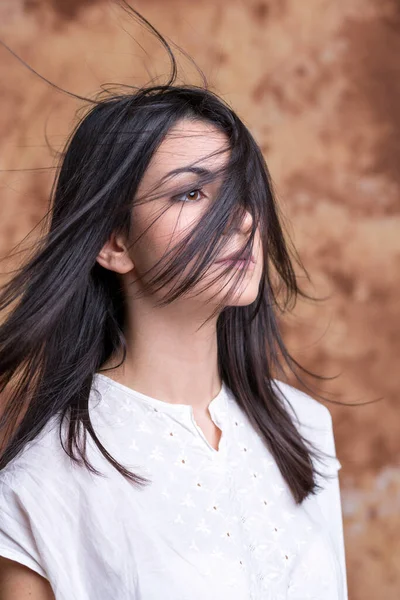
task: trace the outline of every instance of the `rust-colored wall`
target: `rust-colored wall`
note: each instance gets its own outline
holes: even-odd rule
[[[397,600],[400,594],[400,442],[397,397],[399,382],[400,330],[398,312],[400,249],[400,167],[400,10],[398,0],[303,0],[192,0],[143,0],[134,4],[148,19],[196,58],[214,87],[230,102],[252,129],[266,155],[295,242],[313,279],[315,295],[330,297],[321,304],[301,304],[285,325],[287,342],[303,364],[325,375],[341,375],[323,389],[343,400],[354,402],[385,398],[381,402],[361,407],[332,407],[341,462],[350,600]],[[120,27],[121,13],[93,0],[0,0],[0,36],[44,76],[76,93],[92,94],[103,81],[142,83],[148,79],[143,64],[143,52]],[[58,93],[32,75],[4,50],[0,50],[0,169],[32,169],[55,164],[45,141],[45,130],[53,148],[60,148],[72,124],[79,104]],[[52,170],[1,172],[0,250],[1,254],[21,239],[45,213]],[[159,47],[124,19],[122,25],[148,49],[147,65],[153,74],[162,74],[168,66]],[[182,58],[187,80],[196,81],[194,69]]]

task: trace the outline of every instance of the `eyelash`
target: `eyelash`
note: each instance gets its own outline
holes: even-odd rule
[[[197,202],[204,198],[205,194],[203,193],[202,188],[194,188],[182,193],[172,197],[172,200],[176,202],[182,202],[186,203],[193,202]],[[185,200],[182,200],[182,197],[192,193],[194,192],[198,192],[201,194],[201,198]]]

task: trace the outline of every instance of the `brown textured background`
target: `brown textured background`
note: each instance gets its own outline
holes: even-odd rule
[[[205,72],[212,86],[228,100],[251,128],[264,151],[296,246],[313,280],[315,295],[328,298],[319,304],[301,304],[285,324],[286,340],[301,363],[325,375],[341,375],[323,388],[339,400],[358,402],[383,398],[378,404],[354,407],[330,407],[334,417],[338,454],[344,467],[341,471],[350,600],[397,600],[400,596],[400,443],[397,395],[399,382],[400,330],[398,305],[400,254],[400,2],[396,0],[253,0],[141,0],[134,4],[155,26],[190,53]],[[166,71],[168,65],[160,48],[117,10],[98,0],[0,0],[0,37],[42,75],[73,92],[90,95],[104,82],[142,83]],[[0,254],[4,254],[36,225],[46,210],[53,170],[32,170],[55,164],[44,137],[56,151],[61,147],[81,104],[55,91],[26,70],[6,51],[0,48]],[[186,81],[200,82],[187,60],[180,59]],[[146,56],[130,35],[147,48]]]

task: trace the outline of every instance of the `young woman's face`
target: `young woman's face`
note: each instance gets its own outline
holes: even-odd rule
[[[137,193],[138,202],[134,204],[132,219],[132,246],[130,252],[134,267],[134,277],[145,283],[147,278],[154,275],[154,270],[147,274],[176,244],[186,237],[216,197],[221,182],[216,180],[199,187],[199,174],[183,170],[192,166],[214,171],[224,166],[230,158],[226,135],[211,124],[202,121],[182,120],[172,128],[154,155],[143,177]],[[229,263],[219,261],[241,250],[251,232],[252,216],[246,211],[240,227],[229,234],[229,239],[222,255],[212,263],[199,283],[181,298],[199,303],[211,302],[211,307],[223,303],[225,297],[237,277],[237,269],[244,269],[244,276],[228,303],[232,306],[248,305],[257,298],[262,271],[262,256],[259,232],[255,235],[252,252],[253,260],[246,265],[242,262],[231,263],[234,270],[221,275]],[[180,278],[184,279],[191,271],[193,265],[189,263]],[[178,197],[173,196],[177,187],[187,190]],[[169,173],[178,169],[182,171],[164,180]],[[160,299],[165,294],[166,288],[156,293]],[[221,276],[209,286],[208,285],[217,275]],[[170,290],[175,281],[167,286]],[[147,201],[147,196],[156,198]]]

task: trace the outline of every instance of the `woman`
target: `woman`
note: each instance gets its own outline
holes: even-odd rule
[[[275,313],[299,292],[262,154],[246,127],[229,107],[207,89],[175,86],[173,78],[165,85],[98,101],[77,128],[69,142],[54,191],[50,230],[34,257],[2,291],[0,307],[10,311],[0,329],[0,389],[13,382],[1,423],[6,436],[0,463],[0,576],[2,600],[187,600],[343,599],[347,598],[339,488],[331,420],[328,410],[310,397],[274,378],[284,363],[295,368],[279,334]]]

